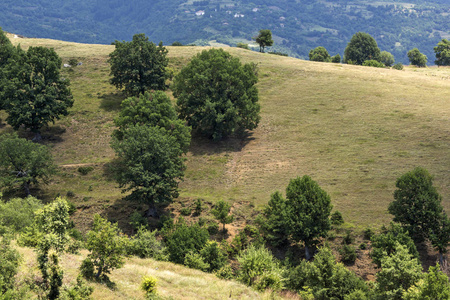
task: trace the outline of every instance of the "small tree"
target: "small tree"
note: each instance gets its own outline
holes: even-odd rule
[[[418,167],[397,179],[396,184],[397,188],[394,193],[394,201],[390,203],[388,210],[394,217],[394,221],[402,224],[414,238],[421,240],[428,237],[430,231],[434,225],[439,223],[439,219],[443,211],[441,204],[441,197],[438,193],[432,182],[432,176],[425,169]]]
[[[397,244],[395,251],[391,256],[387,256],[382,259],[381,262],[382,269],[377,274],[375,290],[379,296],[386,299],[401,300],[403,299],[403,293],[420,280],[422,276],[422,268],[417,258],[413,258],[412,256],[404,246]]]
[[[423,280],[420,280],[416,285],[409,288],[403,295],[402,299],[407,300],[419,300],[446,299],[450,299],[450,285],[448,276],[440,270],[439,263],[434,267],[430,267],[428,273],[425,273]]]
[[[414,65],[416,65],[418,67],[425,67],[427,62],[427,56],[423,54],[416,48],[412,49],[413,50],[408,51],[407,55],[411,64]]]
[[[31,184],[36,184],[40,181],[47,183],[50,176],[54,173],[55,169],[51,155],[47,147],[43,145],[37,144],[19,137],[15,134],[11,135],[8,134],[0,136],[0,183],[2,187],[11,187],[15,185],[20,185],[24,190],[26,195],[30,195],[30,188]]]
[[[331,60],[331,58],[328,52],[324,47],[320,46],[314,49],[310,50],[309,55],[309,59],[310,61],[325,62],[330,62]]]
[[[130,96],[138,96],[150,90],[162,90],[166,89],[165,82],[167,78],[166,68],[168,64],[168,60],[166,56],[168,52],[166,48],[164,48],[161,41],[158,46],[148,40],[145,34],[135,34],[131,42],[119,41],[114,41],[115,49],[109,56],[109,62],[111,66],[111,84],[119,89],[123,88],[126,94]]]
[[[8,298],[6,293],[11,293],[14,287],[15,276],[18,272],[19,268],[22,258],[19,252],[11,246],[11,241],[7,236],[3,236],[0,241],[0,264],[1,268],[0,277],[0,299],[14,299],[14,297]],[[5,298],[2,297],[5,295]]]
[[[232,222],[234,218],[233,215],[229,215],[231,205],[222,200],[218,201],[214,208],[211,212],[220,223],[223,224],[223,231],[225,231],[225,224],[228,224]]]
[[[321,237],[325,237],[331,226],[329,217],[332,209],[331,201],[329,195],[314,181],[310,177],[305,175],[301,178],[292,179],[286,189],[287,205],[289,207],[289,219],[292,239],[297,242],[302,241],[305,245],[305,256],[309,261],[310,257],[309,248],[317,243],[317,239]]]
[[[447,252],[447,249],[450,243],[450,220],[446,214],[442,213],[437,223],[432,224],[429,235],[432,245],[439,253],[439,262],[442,267],[446,259],[444,256]]]
[[[331,57],[331,62],[334,63],[339,63],[341,62],[341,58],[340,54],[336,54],[336,55]]]
[[[173,86],[174,95],[177,99],[178,110],[180,118],[186,120],[189,126],[214,139],[219,140],[236,132],[241,132],[247,129],[251,130],[257,127],[260,119],[259,113],[260,109],[258,102],[258,92],[256,87],[257,77],[254,64],[241,64],[238,58],[233,57],[222,49],[212,49],[208,51],[204,50],[192,59],[190,63],[185,67],[181,71],[175,78]]]
[[[259,221],[259,225],[264,233],[266,239],[274,246],[279,246],[288,242],[291,228],[289,225],[289,216],[290,212],[285,200],[280,192],[278,191],[272,194],[268,204],[265,208],[263,212],[263,217]]]
[[[117,223],[113,224],[102,218],[97,213],[94,217],[93,229],[87,233],[86,244],[86,249],[90,251],[85,261],[90,261],[96,269],[95,278],[100,279],[106,277],[113,269],[120,268],[124,265],[124,260],[128,243],[128,238],[124,235],[122,233],[118,227]]]
[[[260,52],[264,53],[264,50],[266,46],[271,46],[273,45],[272,34],[270,30],[268,29],[262,29],[261,31],[260,29],[258,36],[254,37],[253,39],[259,44],[260,48]]]
[[[436,57],[435,64],[439,66],[449,66],[450,64],[450,40],[444,39],[442,39],[434,49],[434,50]]]
[[[380,54],[380,56],[379,61],[385,65],[386,67],[390,67],[394,64],[395,60],[393,55],[389,52],[385,51],[382,51]]]
[[[123,189],[123,192],[132,191],[132,193],[125,198],[128,199],[143,202],[149,205],[148,216],[155,215],[156,211],[155,204],[169,201],[178,196],[178,184],[184,174],[185,165],[184,160],[181,156],[183,152],[180,148],[180,145],[175,137],[170,135],[164,128],[143,126],[131,126],[123,130],[123,139],[119,140],[114,136],[111,145],[119,159],[119,166],[116,173],[116,180]]]
[[[351,60],[354,64],[361,65],[367,60],[378,60],[380,53],[377,43],[373,37],[366,33],[362,32],[356,32],[352,37],[345,50],[344,55],[344,62],[348,63],[347,62]]]
[[[61,60],[54,50],[43,47],[31,47],[25,52],[18,47],[18,54],[16,60],[11,60],[6,67],[6,79],[2,83],[4,108],[8,114],[6,121],[16,130],[22,126],[31,130],[35,135],[34,140],[41,140],[40,132],[42,127],[51,122],[53,123],[61,117],[68,115],[68,108],[72,107],[73,103],[72,95],[69,86],[70,84],[68,80],[60,76]]]

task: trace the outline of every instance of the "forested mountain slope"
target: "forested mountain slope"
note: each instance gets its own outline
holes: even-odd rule
[[[306,0],[255,0],[251,2],[236,0],[206,0],[202,1],[180,0],[127,1],[123,0],[65,0],[4,0],[0,6],[0,25],[4,30],[31,37],[46,37],[79,42],[108,44],[115,40],[130,40],[133,34],[143,32],[156,42],[162,40],[166,45],[176,41],[200,45],[212,40],[231,45],[241,42],[250,42],[260,28],[271,29],[275,37],[275,45],[272,50],[285,52],[292,56],[306,58],[310,49],[322,45],[333,55],[339,53],[343,55],[344,48],[354,33],[358,31],[364,31],[375,37],[381,49],[393,53],[397,61],[408,63],[406,52],[415,47],[428,56],[430,65],[434,60],[433,48],[440,39],[450,37],[450,3],[445,0],[431,0],[427,1],[411,0],[406,2],[392,1],[375,1],[348,0],[330,1]]]

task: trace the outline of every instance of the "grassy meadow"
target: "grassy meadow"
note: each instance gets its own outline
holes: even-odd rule
[[[331,196],[334,208],[342,212],[349,225],[361,229],[370,226],[376,228],[392,220],[386,209],[392,200],[396,178],[417,166],[422,166],[435,176],[435,185],[443,197],[444,208],[450,213],[450,68],[424,68],[406,67],[404,71],[337,64],[310,62],[292,58],[260,53],[237,48],[223,48],[245,62],[258,63],[261,121],[259,127],[243,139],[233,138],[216,143],[202,137],[194,137],[188,156],[185,180],[180,185],[180,200],[201,198],[213,202],[221,199],[236,203],[246,202],[255,209],[262,207],[276,190],[284,191],[290,179],[298,176],[309,175],[321,185]],[[110,45],[91,45],[41,39],[15,39],[11,41],[25,49],[31,46],[53,47],[66,64],[73,57],[84,63],[74,68],[63,68],[63,76],[70,79],[75,102],[70,114],[44,130],[44,142],[51,147],[56,162],[60,167],[60,171],[50,184],[34,191],[39,197],[49,200],[59,194],[65,196],[69,190],[78,209],[74,220],[80,228],[87,229],[94,213],[101,212],[113,220],[127,225],[129,213],[140,206],[120,200],[123,195],[112,178],[108,168],[115,155],[109,145],[114,117],[118,114],[123,96],[109,82],[108,54],[115,48]],[[186,64],[193,55],[208,47],[168,47],[171,68],[178,70]],[[12,131],[5,123],[5,112],[0,112],[0,132]],[[87,175],[81,175],[77,170],[79,166],[91,166],[95,169]]]

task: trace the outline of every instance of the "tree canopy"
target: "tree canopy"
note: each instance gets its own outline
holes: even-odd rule
[[[386,51],[382,51],[380,54],[380,62],[384,64],[386,67],[390,67],[394,64],[395,60],[393,55],[390,53]]]
[[[254,64],[241,64],[240,60],[221,49],[212,49],[203,51],[195,56],[187,66],[175,77],[173,87],[174,95],[177,99],[178,110],[180,118],[186,120],[189,126],[214,139],[219,140],[236,132],[240,132],[246,129],[253,130],[258,124],[260,119],[259,112],[261,107],[258,103],[257,76]]]
[[[164,48],[161,41],[158,46],[148,40],[145,34],[135,34],[131,42],[121,41],[116,41],[112,44],[115,45],[115,50],[109,56],[109,62],[111,66],[111,76],[110,83],[119,89],[124,89],[125,93],[130,96],[137,96],[151,90],[164,90],[166,87],[165,82],[167,78],[166,68],[168,64],[168,60],[166,56],[168,52],[166,48]]]
[[[425,67],[427,62],[427,56],[423,54],[416,48],[412,49],[413,50],[408,51],[407,55],[411,64],[414,65],[416,65],[418,67]]]
[[[344,54],[344,62],[348,63],[350,62],[354,64],[361,65],[367,60],[378,60],[380,53],[377,43],[374,38],[370,35],[366,33],[362,32],[356,32],[353,36],[345,49]]]
[[[310,50],[309,55],[309,59],[310,61],[327,62],[331,61],[331,58],[328,52],[324,47],[320,46],[314,49]]]
[[[18,185],[22,187],[28,196],[30,193],[30,188],[31,184],[36,184],[40,181],[47,183],[55,170],[52,157],[50,152],[46,146],[34,143],[25,139],[19,137],[15,134],[12,135],[7,134],[0,136],[0,183],[2,187],[11,187]]]
[[[271,30],[267,29],[263,29],[261,30],[260,30],[258,35],[255,37],[254,38],[256,42],[260,47],[260,52],[264,52],[265,47],[268,46],[272,46],[274,42],[272,38],[272,34]]]
[[[17,54],[14,59],[10,59],[5,68],[5,79],[2,84],[3,92],[4,109],[8,112],[8,116],[6,120],[13,128],[17,129],[22,125],[35,133],[35,139],[40,140],[40,129],[45,125],[51,122],[53,123],[62,116],[68,115],[68,108],[72,107],[73,103],[72,95],[69,86],[70,84],[68,80],[60,76],[61,60],[54,50],[43,47],[30,47],[26,52],[17,47]]]
[[[439,66],[449,66],[450,64],[450,40],[444,39],[442,39],[434,49],[434,50],[436,57],[435,64]]]

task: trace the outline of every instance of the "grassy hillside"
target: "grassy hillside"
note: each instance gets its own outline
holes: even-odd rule
[[[248,51],[237,48],[226,48],[231,54],[240,57],[242,61],[258,63],[261,118],[260,126],[244,140],[230,139],[217,143],[195,136],[188,157],[186,177],[181,186],[181,200],[201,198],[214,202],[221,199],[237,203],[248,202],[257,209],[268,202],[271,193],[277,190],[283,191],[291,178],[308,174],[322,186],[331,196],[334,207],[342,212],[346,220],[360,228],[385,224],[391,219],[387,207],[392,198],[396,178],[417,166],[423,166],[435,176],[435,184],[442,195],[444,207],[450,210],[450,68],[428,68],[420,69],[409,67],[402,71],[336,64],[319,63]],[[69,190],[75,194],[72,200],[79,207],[74,219],[82,229],[89,225],[95,212],[101,212],[113,220],[126,224],[131,211],[139,207],[121,200],[122,194],[108,172],[108,167],[114,156],[109,144],[114,118],[118,113],[123,97],[108,82],[109,66],[106,60],[114,46],[80,44],[40,39],[12,39],[14,44],[20,43],[23,48],[39,45],[53,47],[66,62],[73,57],[84,63],[72,69],[65,68],[62,73],[71,80],[75,103],[69,115],[42,132],[46,143],[50,146],[61,171],[49,185],[36,192],[39,197],[49,200],[58,194],[66,195]],[[206,48],[202,47],[168,47],[171,66],[179,70],[191,56]],[[84,177],[76,170],[81,165],[91,165],[95,170]],[[4,123],[5,113],[1,112],[1,132],[13,130]]]

